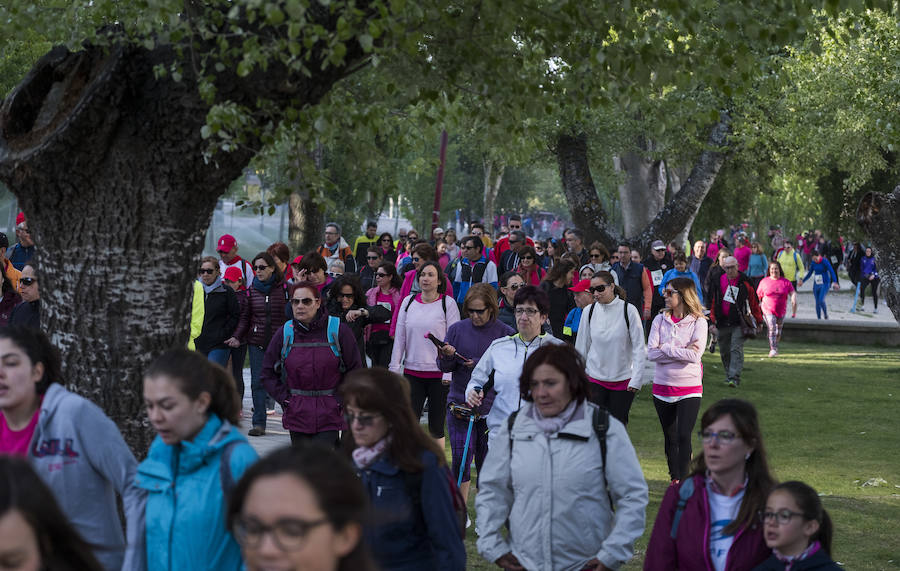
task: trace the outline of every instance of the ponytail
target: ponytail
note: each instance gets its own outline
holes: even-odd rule
[[[833,526],[830,516],[824,508],[817,492],[811,487],[801,481],[787,481],[775,486],[770,493],[777,491],[784,491],[791,495],[803,515],[804,520],[809,521],[814,520],[819,523],[819,529],[814,535],[810,537],[810,541],[818,541],[825,552],[831,557]]]
[[[176,383],[180,391],[192,400],[196,400],[204,391],[210,395],[209,413],[213,413],[235,426],[239,426],[241,404],[234,380],[225,369],[209,360],[199,353],[185,349],[174,349],[166,352],[154,360],[145,372],[145,377],[167,376]]]
[[[614,294],[622,300],[627,302],[627,295],[625,291],[621,286],[617,285],[614,284]]]

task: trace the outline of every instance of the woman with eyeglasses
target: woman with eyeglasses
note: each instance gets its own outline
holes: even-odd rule
[[[595,241],[589,246],[590,263],[589,265],[595,274],[601,271],[606,271],[611,272],[610,254],[607,248],[599,242]],[[612,273],[613,277],[617,279],[616,273]]]
[[[391,310],[377,304],[367,304],[367,300],[356,275],[351,274],[342,276],[336,279],[330,291],[330,297],[328,305],[328,313],[339,318],[350,327],[356,339],[360,354],[361,361],[365,364],[366,346],[364,335],[366,327],[372,323],[382,323],[391,319]]]
[[[664,448],[671,480],[678,481],[687,475],[692,455],[691,443],[692,433],[701,404],[703,372],[701,359],[707,343],[708,325],[692,279],[681,277],[670,280],[663,291],[666,307],[654,320],[651,326],[648,342],[648,359],[656,364],[653,382],[653,400],[664,435]]]
[[[538,286],[546,273],[537,262],[538,257],[534,247],[526,245],[520,248],[518,253],[519,259],[519,265],[515,269],[523,278],[526,284]]]
[[[439,352],[438,365],[443,372],[452,374],[448,398],[447,422],[452,454],[452,470],[455,477],[462,471],[460,490],[464,499],[468,499],[470,476],[470,468],[473,458],[479,474],[487,452],[487,425],[484,417],[490,409],[494,394],[489,395],[479,408],[469,410],[481,417],[474,421],[469,450],[466,459],[462,457],[469,425],[469,419],[466,412],[456,408],[458,404],[466,407],[465,391],[475,366],[494,340],[516,334],[515,329],[497,320],[499,311],[496,292],[489,284],[479,283],[473,285],[467,292],[463,305],[463,311],[466,318],[450,326],[444,340],[446,344]]]
[[[636,307],[627,303],[624,289],[614,283],[613,275],[607,271],[599,271],[590,281],[594,302],[583,309],[574,348],[585,358],[589,383],[589,397],[592,402],[608,409],[611,415],[627,426],[630,408],[635,395],[642,387],[646,354],[641,317]]]
[[[372,360],[372,365],[385,368],[389,366],[393,343],[393,339],[390,333],[390,323],[394,320],[402,299],[400,295],[400,289],[402,282],[393,264],[385,260],[377,269],[375,275],[376,286],[366,291],[366,301],[368,306],[380,306],[390,311],[390,317],[383,322],[373,321],[370,326],[366,345],[367,353]]]
[[[380,249],[384,261],[392,263],[396,263],[397,259],[397,253],[392,236],[389,232],[383,232],[374,245]]]
[[[177,348],[159,356],[145,371],[143,383],[143,396],[148,419],[157,433],[143,462],[139,464],[134,486],[145,492],[146,558],[147,569],[168,571],[202,569],[241,570],[242,564],[239,547],[225,524],[226,498],[245,470],[258,459],[257,453],[238,429],[240,405],[231,375],[222,368],[205,360],[195,352]]]
[[[218,260],[210,255],[202,258],[198,278],[202,287],[204,306],[202,327],[199,336],[194,339],[195,349],[213,362],[223,367],[227,364],[231,346],[227,342],[235,331],[241,316],[241,309],[234,290],[224,284],[222,279]]]
[[[247,290],[247,303],[234,336],[225,342],[231,347],[239,347],[243,341],[247,344],[249,355],[251,379],[251,392],[253,407],[250,436],[265,436],[267,410],[274,410],[274,405],[264,389],[261,375],[264,355],[274,336],[283,323],[287,321],[286,313],[290,296],[289,288],[284,282],[272,256],[266,252],[261,252],[253,258],[252,266],[256,274]],[[310,254],[301,261],[301,265],[306,264]],[[302,274],[310,272],[301,269]]]
[[[228,526],[238,541],[247,571],[288,569],[296,571],[377,571],[362,537],[362,530],[367,518],[368,500],[357,476],[350,464],[335,451],[311,446],[300,448],[283,448],[270,454],[249,468],[236,486],[229,500],[227,518]]]
[[[2,279],[2,284],[0,284],[0,327],[5,327],[9,322],[12,313],[16,306],[23,301],[12,282],[4,271],[0,268],[0,279]]]
[[[330,287],[333,281],[333,277],[327,275],[327,264],[325,258],[315,251],[311,251],[304,255],[297,265],[296,263],[295,284],[305,281],[308,281],[315,286],[321,297],[326,297]],[[290,318],[290,309],[286,308],[285,320]]]
[[[573,285],[573,280],[577,267],[569,260],[562,259],[550,269],[539,287],[548,294],[550,305],[548,315],[549,320],[554,337],[562,339],[565,319],[568,314],[575,306],[574,296],[568,288]]]
[[[466,566],[466,554],[451,492],[451,476],[448,472],[443,448],[424,432],[413,412],[408,383],[400,376],[381,368],[370,368],[349,374],[341,389],[341,395],[346,405],[345,420],[352,436],[344,441],[372,505],[369,523],[364,530],[364,537],[382,571],[462,571]]]
[[[436,261],[426,261],[419,267],[417,280],[421,288],[421,293],[405,296],[396,314],[396,331],[389,370],[402,374],[409,380],[413,411],[417,418],[421,417],[426,399],[429,403],[428,416],[429,433],[443,446],[445,426],[444,422],[450,379],[450,375],[442,373],[437,363],[437,348],[427,337],[430,333],[440,340],[445,338],[448,328],[460,319],[458,306],[452,297],[445,294],[446,280],[441,269]]]
[[[290,432],[292,445],[299,446],[315,441],[331,447],[337,446],[339,431],[346,429],[342,417],[342,406],[336,392],[346,373],[364,366],[353,333],[346,323],[342,323],[326,311],[315,284],[307,281],[296,284],[290,300],[293,318],[276,331],[264,354],[261,377],[265,390],[283,407],[282,425]]]
[[[35,263],[29,260],[22,270],[18,285],[21,302],[15,306],[10,314],[8,323],[10,326],[17,325],[31,328],[36,330],[40,330],[40,312],[41,308],[40,293]]]
[[[776,483],[770,472],[757,412],[752,403],[738,399],[723,399],[711,406],[702,416],[699,436],[704,450],[694,461],[693,470],[685,479],[670,486],[665,492],[653,529],[643,567],[648,571],[668,571],[674,569],[714,569],[718,571],[751,571],[770,555],[764,539],[764,529],[757,516],[758,512],[765,509],[767,497]]]
[[[488,448],[492,447],[501,424],[515,411],[521,407],[522,397],[519,391],[519,381],[525,360],[541,347],[550,344],[564,344],[564,341],[542,331],[542,325],[546,320],[551,305],[545,290],[532,286],[524,286],[515,293],[514,303],[518,334],[499,338],[490,344],[475,367],[465,391],[466,402],[471,407],[481,407],[484,401],[494,397],[487,416],[488,436]]]
[[[518,289],[524,286],[525,282],[521,275],[515,271],[509,271],[501,275],[498,282],[500,297],[498,319],[501,322],[514,329],[517,327],[513,300]]]

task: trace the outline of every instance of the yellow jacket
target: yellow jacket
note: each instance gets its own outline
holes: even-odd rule
[[[202,330],[205,314],[205,299],[203,287],[199,280],[194,280],[193,285],[193,293],[191,314],[190,327],[190,333],[187,348],[191,350],[195,350],[194,340],[199,336]]]

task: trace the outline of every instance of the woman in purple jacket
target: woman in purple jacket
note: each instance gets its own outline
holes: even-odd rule
[[[700,436],[704,452],[694,460],[694,469],[689,477],[667,489],[658,513],[647,550],[644,569],[650,571],[668,571],[674,569],[713,571],[750,571],[770,555],[764,540],[763,527],[756,514],[765,508],[767,496],[776,483],[769,470],[757,413],[752,403],[738,399],[722,399],[708,409],[702,418]]]
[[[342,405],[338,399],[337,390],[346,373],[363,366],[354,335],[346,323],[338,323],[336,344],[330,343],[328,337],[329,319],[336,319],[328,315],[323,306],[318,289],[313,282],[304,281],[296,284],[291,300],[293,319],[277,329],[264,355],[261,376],[266,391],[283,406],[283,427],[290,431],[292,444],[296,445],[313,440],[337,447],[339,430],[346,429],[342,416]],[[293,333],[291,346],[286,357],[282,359],[286,327]]]
[[[497,319],[499,312],[496,290],[485,282],[471,285],[464,300],[463,311],[468,318],[455,323],[448,328],[445,345],[438,354],[438,365],[442,371],[452,373],[447,404],[466,406],[465,391],[474,368],[480,358],[495,339],[516,334],[516,330]],[[481,417],[474,422],[469,449],[465,462],[462,457],[469,425],[469,418],[455,415],[452,408],[447,414],[447,421],[452,453],[452,469],[455,478],[463,471],[462,482],[459,489],[467,501],[470,481],[470,467],[473,456],[479,474],[487,453],[488,433],[486,418],[496,393],[489,389],[482,404],[472,410]]]

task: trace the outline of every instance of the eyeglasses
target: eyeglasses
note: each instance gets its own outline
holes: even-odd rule
[[[465,245],[461,247],[461,251],[462,250],[466,251],[472,249],[476,249],[476,246],[465,246]]]
[[[724,270],[734,270],[738,269],[738,266],[734,265],[730,265],[728,266],[722,266]]]
[[[200,274],[208,275],[216,272],[216,269],[204,268],[198,269]],[[24,281],[24,279],[30,279],[28,278],[23,278],[19,280],[21,281],[20,282]],[[27,284],[25,285],[29,285],[31,284]]]
[[[339,293],[335,296],[338,298],[353,299],[356,295],[352,293]]]
[[[792,518],[799,516],[801,517],[805,514],[798,512],[794,512],[785,508],[776,512],[766,511],[759,511],[758,515],[760,522],[765,523],[775,521],[780,525],[785,525],[789,524]]]
[[[466,308],[466,312],[477,315],[482,315],[489,310],[488,309],[488,308],[477,309],[469,307],[470,308]]]
[[[367,256],[366,259],[371,261],[374,260],[378,260],[379,258],[379,256]]]
[[[338,233],[339,232],[329,231],[325,231],[324,234],[327,235],[337,235]]]
[[[253,518],[240,518],[235,522],[233,531],[235,537],[239,544],[253,548],[259,547],[265,534],[271,533],[275,543],[282,551],[296,551],[302,548],[310,531],[316,527],[328,522],[327,518],[311,521],[288,518],[279,520],[272,525],[266,525]]]
[[[604,256],[601,254],[590,254],[590,257],[593,258],[601,258]]]
[[[679,294],[680,293],[676,290],[672,290],[666,289],[663,293],[664,296],[667,297],[677,294]]]
[[[258,265],[253,268],[256,272],[261,272],[269,268],[269,266],[265,265]]]
[[[523,256],[519,259],[524,260],[534,260],[534,257],[532,256]]]
[[[299,306],[301,303],[305,306],[311,306],[317,299],[311,298],[304,298],[300,299],[294,298],[290,300],[291,305],[295,307]]]
[[[391,241],[391,239],[386,237],[387,238],[383,238],[379,241],[390,243]],[[403,236],[402,236],[400,237],[405,237]]]
[[[506,287],[514,291],[518,290],[519,288],[524,286],[526,284],[522,283],[513,283],[515,284],[510,284]]]
[[[38,281],[37,278],[27,277],[23,277],[19,279],[19,283],[24,286],[28,286],[32,285]]]
[[[602,293],[608,288],[609,288],[613,286],[606,285],[600,284],[602,285],[590,287],[590,291],[593,293]]]
[[[540,310],[533,308],[516,308],[514,312],[516,316],[520,316],[525,315],[532,317],[538,314]]]
[[[344,418],[348,426],[352,426],[357,421],[361,427],[367,427],[372,425],[374,421],[382,416],[380,413],[372,414],[360,414],[356,415],[349,412],[344,412]]]
[[[735,439],[740,437],[737,433],[728,430],[718,431],[719,432],[707,431],[701,431],[697,433],[703,443],[711,443],[713,439],[722,444],[731,444]]]

